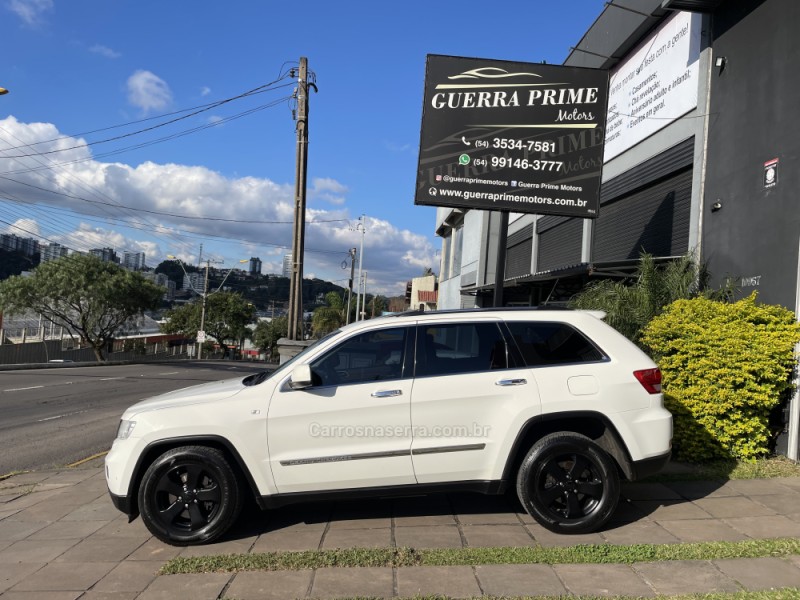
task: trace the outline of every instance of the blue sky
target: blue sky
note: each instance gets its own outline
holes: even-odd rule
[[[294,87],[286,72],[306,55],[319,91],[310,97],[308,187],[305,274],[343,283],[347,273],[340,267],[349,247],[359,247],[358,216],[367,214],[363,268],[369,272],[368,291],[394,295],[404,292],[404,282],[431,266],[438,270],[439,239],[434,236],[435,208],[413,205],[426,54],[440,54],[560,64],[602,10],[603,0],[420,2],[212,2],[105,0],[0,0],[0,85],[11,91],[0,99],[0,230],[62,243],[79,250],[106,246],[147,253],[147,264],[154,267],[170,253],[195,263],[202,242],[204,255],[237,267],[239,260],[259,255],[266,273],[278,272],[291,241],[296,139],[290,99]],[[274,82],[267,90],[142,133],[137,131],[189,114],[181,111],[230,98]]]

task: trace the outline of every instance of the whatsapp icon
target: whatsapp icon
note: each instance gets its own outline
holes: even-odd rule
[[[470,156],[466,154],[461,154],[459,157],[459,164],[462,165],[468,165],[470,162]]]

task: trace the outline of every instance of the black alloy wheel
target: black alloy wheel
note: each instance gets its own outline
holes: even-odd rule
[[[216,449],[200,446],[192,446],[173,449],[164,453],[153,462],[145,473],[139,491],[139,506],[145,525],[159,539],[170,544],[185,545],[209,542],[223,535],[235,521],[241,509],[241,495],[234,472],[224,455]]]
[[[525,508],[542,526],[559,533],[584,533],[595,531],[608,521],[616,508],[619,497],[619,477],[614,463],[607,453],[585,436],[567,432],[547,435],[533,446],[523,461],[518,474],[517,485],[518,497]]]

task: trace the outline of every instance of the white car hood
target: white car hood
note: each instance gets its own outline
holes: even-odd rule
[[[137,414],[146,411],[160,410],[175,407],[217,401],[235,395],[246,387],[242,382],[243,376],[238,378],[198,385],[180,389],[147,399],[133,405],[126,410],[123,419],[128,419]]]

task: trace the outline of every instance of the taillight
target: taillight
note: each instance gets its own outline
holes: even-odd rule
[[[639,370],[633,372],[634,375],[649,394],[657,394],[662,392],[662,375],[660,369],[656,368],[651,369]]]

